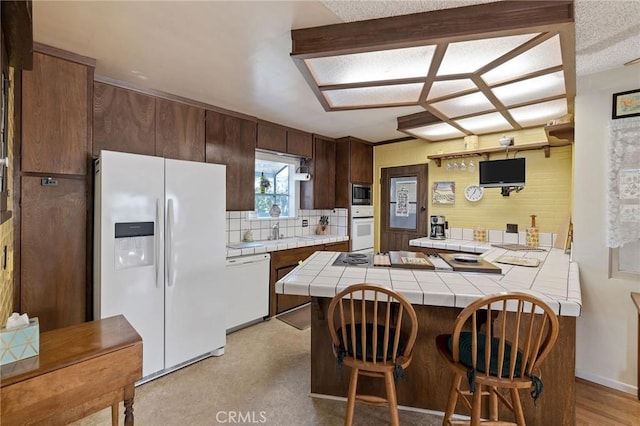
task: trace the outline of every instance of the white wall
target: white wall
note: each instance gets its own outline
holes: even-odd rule
[[[630,291],[640,292],[640,279],[625,280],[608,278],[609,250],[605,244],[605,203],[607,140],[608,126],[611,118],[612,100],[613,93],[640,88],[640,65],[619,68],[578,79],[575,109],[574,183],[573,221],[574,225],[574,260],[579,263],[583,305],[583,311],[577,322],[576,376],[630,393],[637,393],[637,312],[630,298]]]

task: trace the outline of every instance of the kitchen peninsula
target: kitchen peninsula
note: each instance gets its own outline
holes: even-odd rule
[[[316,252],[295,269],[276,283],[276,292],[280,294],[307,295],[312,297],[311,328],[311,394],[345,397],[350,375],[347,368],[338,369],[332,352],[326,317],[327,308],[331,298],[349,285],[361,282],[375,283],[393,288],[408,298],[414,306],[419,320],[419,330],[412,364],[407,371],[407,380],[397,383],[398,404],[430,410],[444,411],[452,376],[437,352],[434,339],[437,335],[450,333],[455,319],[459,312],[471,302],[487,294],[511,291],[522,291],[541,297],[559,315],[560,333],[554,349],[542,365],[541,377],[544,381],[544,392],[535,407],[532,399],[522,394],[523,405],[528,425],[575,424],[575,334],[576,318],[581,312],[581,296],[577,263],[570,262],[569,256],[559,249],[547,248],[543,251],[512,251],[488,246],[483,258],[501,268],[501,274],[490,274],[434,270],[400,269],[383,267],[333,266],[339,252]],[[494,261],[503,255],[538,259],[539,267],[529,267],[498,263]],[[384,390],[374,381],[363,378],[359,384],[381,394]],[[509,418],[510,413],[501,413],[501,417]]]

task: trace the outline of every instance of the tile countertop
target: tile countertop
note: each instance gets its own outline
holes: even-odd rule
[[[349,236],[327,235],[310,235],[306,236],[282,238],[278,240],[265,240],[255,241],[249,244],[240,242],[236,243],[229,243],[226,247],[226,257],[228,258],[240,256],[257,254],[294,248],[335,243],[349,240]],[[245,244],[250,245],[254,247],[238,248],[233,247],[240,247]]]
[[[578,266],[575,262],[570,262],[570,257],[560,249],[548,248],[543,251],[511,251],[499,248],[489,248],[481,257],[491,262],[503,255],[539,259],[541,264],[537,267],[516,266],[507,264],[493,263],[503,269],[501,274],[401,269],[385,267],[365,267],[331,266],[340,253],[336,252],[316,252],[292,271],[276,283],[276,294],[305,295],[330,298],[351,284],[363,282],[377,283],[395,289],[409,299],[411,303],[418,305],[465,307],[475,300],[485,295],[503,292],[518,291],[532,294],[544,300],[558,315],[578,317],[581,312],[581,295],[579,279]]]
[[[490,242],[482,242],[458,239],[453,239],[449,238],[441,240],[431,239],[427,237],[410,240],[409,244],[410,246],[430,248],[451,250],[474,253],[484,253],[488,251],[492,248]]]

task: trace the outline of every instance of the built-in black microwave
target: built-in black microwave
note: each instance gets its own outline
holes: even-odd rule
[[[351,205],[371,205],[371,185],[353,184],[352,187],[352,200]]]

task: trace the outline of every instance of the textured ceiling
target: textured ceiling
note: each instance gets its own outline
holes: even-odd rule
[[[127,2],[105,1],[33,1],[33,9],[35,41],[97,59],[96,74],[226,108],[307,131],[332,137],[353,136],[374,142],[406,136],[396,130],[396,117],[421,111],[421,107],[400,107],[353,111],[325,112],[289,56],[291,49],[290,30],[295,29],[488,2],[482,1],[330,1],[326,2],[310,1],[196,1]],[[576,5],[576,63],[578,76],[616,67],[640,56],[640,2],[577,0]]]
[[[621,65],[640,56],[640,0],[575,0],[574,4],[576,33],[576,75],[581,76],[591,74]],[[486,3],[501,0],[429,0],[407,1],[329,1],[322,2],[344,22],[349,22],[450,8]]]

